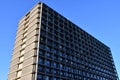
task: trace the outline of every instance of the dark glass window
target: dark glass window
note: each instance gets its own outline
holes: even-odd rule
[[[46,57],[50,58],[51,56],[51,54],[47,52],[46,55]]]
[[[53,72],[55,74],[58,72],[54,69]]]
[[[44,72],[44,67],[40,65],[38,68],[38,71],[42,72],[40,71]]]
[[[55,62],[53,62],[53,67],[56,68],[57,67],[57,63]]]
[[[50,66],[50,60],[46,60],[46,63],[45,61],[46,66]]]
[[[46,72],[49,73],[51,72],[51,69],[47,67],[46,68]]]
[[[43,79],[43,75],[39,74],[37,75],[38,79],[38,80],[42,80]]]
[[[40,57],[38,62],[41,64],[44,64],[44,59]]]

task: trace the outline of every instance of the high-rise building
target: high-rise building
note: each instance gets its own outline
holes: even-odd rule
[[[18,26],[12,57],[12,59],[10,65],[10,70],[8,76],[8,80],[118,80],[118,77],[114,63],[110,49],[110,48],[92,36],[70,21],[43,3],[42,4],[41,2],[36,5],[19,21]]]

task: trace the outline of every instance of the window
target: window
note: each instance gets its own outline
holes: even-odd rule
[[[17,77],[20,77],[22,75],[22,71],[18,71],[17,73]]]
[[[46,46],[46,50],[49,51],[51,51],[51,48],[48,46]]]
[[[38,79],[42,80],[40,79],[44,79],[43,78],[42,76],[44,75],[38,74],[38,77],[37,75]]]
[[[58,53],[61,57],[63,53],[61,52]]]
[[[56,74],[58,72],[55,70],[53,70],[53,73]]]
[[[46,38],[45,37],[41,37],[40,40],[45,42],[46,40]]]
[[[27,27],[23,30],[26,31],[28,30],[28,27]]]
[[[46,60],[46,65],[49,66],[50,66],[50,61],[48,60]]]
[[[63,67],[63,65],[61,64],[59,66],[61,70]]]
[[[50,68],[46,68],[46,73],[50,73],[51,69],[50,71]]]
[[[52,34],[48,34],[50,33],[47,34],[49,38],[52,38]]]
[[[22,56],[25,52],[25,50],[22,50],[20,53]]]
[[[24,56],[23,56],[19,58],[19,60],[21,63],[24,59]]]
[[[56,69],[57,63],[56,62],[53,62],[53,65]]]
[[[38,71],[40,71],[44,72],[44,67],[40,65],[38,68]]]
[[[43,58],[39,58],[39,63],[43,64],[44,60]]]
[[[57,38],[55,35],[54,40],[58,41],[59,40],[58,37]],[[57,34],[56,32],[55,34]],[[57,46],[57,45],[56,44],[56,46]]]
[[[24,44],[21,45],[21,48],[25,48],[26,46],[25,42]]]
[[[49,80],[51,78],[48,76],[46,76],[45,80]]]
[[[18,64],[18,69],[24,68],[23,67],[23,63],[19,63],[21,64]]]
[[[64,72],[60,71],[60,75],[63,75],[63,73]]]
[[[63,60],[62,57],[59,57],[59,61],[63,62],[61,61]]]
[[[46,49],[46,48],[45,44],[40,43],[40,48],[42,49]]]
[[[45,51],[40,50],[39,53],[40,55],[44,56],[45,55]]]
[[[28,39],[25,38],[21,41],[24,42]]]
[[[63,49],[63,46],[61,45],[58,46],[60,47],[58,48]]]
[[[52,78],[52,80],[57,80],[57,78]]]
[[[53,58],[54,60],[58,60],[58,56],[54,55]]]
[[[48,27],[48,30],[51,34],[53,31],[54,30]],[[52,23],[51,25],[53,25]]]
[[[27,36],[27,32],[26,31],[23,35],[23,37]]]
[[[15,79],[17,80],[21,80],[20,77],[19,79]]]
[[[47,52],[46,55],[46,57],[50,57],[51,54]]]

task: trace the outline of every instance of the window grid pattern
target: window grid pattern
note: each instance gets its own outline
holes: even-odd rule
[[[43,5],[42,18],[41,25],[40,42],[39,46],[40,44],[38,67],[38,80],[66,80],[70,79],[75,80],[117,80],[117,77],[115,68],[112,57],[110,49],[105,45],[101,42],[77,26],[50,8],[45,5]]]

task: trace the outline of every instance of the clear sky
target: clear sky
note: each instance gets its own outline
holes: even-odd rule
[[[52,8],[70,20],[95,37],[110,47],[111,49],[114,60],[119,76],[120,78],[120,0],[42,0],[42,2],[44,2]],[[17,24],[20,18],[34,5],[41,0],[0,0],[0,49],[1,53],[0,58],[0,80],[7,80],[7,76],[9,69],[10,61],[12,54],[12,50],[13,50],[16,33],[17,28]]]

